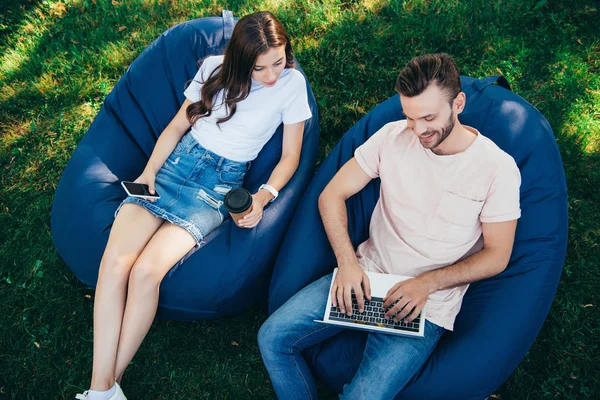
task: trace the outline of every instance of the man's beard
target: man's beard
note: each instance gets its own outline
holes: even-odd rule
[[[430,131],[426,131],[422,136],[428,136],[432,134],[439,134],[439,139],[436,143],[429,146],[426,148],[430,148],[435,154],[441,154],[441,152],[436,152],[436,148],[447,138],[452,131],[455,125],[455,116],[453,111],[450,117],[445,126],[441,128],[441,130]]]

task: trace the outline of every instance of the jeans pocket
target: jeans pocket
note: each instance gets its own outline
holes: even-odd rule
[[[185,150],[184,152],[183,150],[179,152],[173,151],[165,161],[162,167],[162,168],[172,172],[176,173],[178,167],[180,167],[183,162],[183,158],[185,155]]]
[[[222,223],[225,217],[222,211],[223,200],[224,196],[214,193],[210,193],[203,189],[198,192],[197,198],[203,201],[215,211],[218,215],[220,220],[219,223]]]
[[[186,149],[186,146],[181,142],[183,141],[179,141],[171,154],[175,154],[176,155],[184,153]]]
[[[245,175],[245,170],[224,168],[219,171],[218,179],[221,183],[226,184],[233,186],[239,186],[243,183],[243,179]]]

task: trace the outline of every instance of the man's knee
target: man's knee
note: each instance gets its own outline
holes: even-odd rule
[[[258,333],[258,343],[260,351],[264,355],[271,351],[275,351],[275,348],[279,343],[284,335],[285,328],[278,318],[273,316],[269,317],[261,327]]]

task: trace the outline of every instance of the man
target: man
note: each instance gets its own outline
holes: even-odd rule
[[[338,272],[331,288],[332,302],[348,314],[352,313],[351,292],[356,294],[359,312],[365,311],[363,297],[370,300],[370,286],[366,271],[409,276],[414,278],[399,283],[391,288],[384,299],[387,319],[413,321],[428,300],[424,338],[413,338],[369,332],[363,359],[355,376],[344,388],[341,399],[392,399],[427,360],[444,330],[451,330],[468,284],[498,274],[506,268],[511,254],[517,220],[520,216],[519,199],[520,173],[513,159],[475,129],[461,124],[457,118],[466,105],[466,96],[461,90],[459,72],[453,59],[445,54],[429,54],[412,59],[400,73],[396,85],[406,120],[388,123],[356,150],[355,156],[340,169],[319,197],[319,208],[326,232],[338,262]],[[341,332],[341,328],[315,323],[314,319],[322,319],[331,283],[331,273],[301,290],[268,319],[259,332],[259,347],[279,399],[297,399],[316,398],[316,386],[300,351]],[[361,244],[355,253],[349,237],[345,201],[375,178],[381,178],[381,193],[370,223],[370,238]]]

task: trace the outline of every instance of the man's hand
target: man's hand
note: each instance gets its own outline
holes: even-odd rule
[[[351,296],[353,290],[357,299],[359,313],[364,312],[364,296],[370,301],[371,297],[370,281],[368,277],[356,260],[352,263],[346,264],[343,266],[339,266],[331,291],[332,302],[333,306],[339,305],[341,312],[351,316],[352,314],[352,300]]]
[[[424,307],[430,293],[434,291],[431,282],[423,277],[418,277],[399,282],[391,288],[383,299],[384,303],[383,308],[385,312],[385,317],[390,320],[393,316],[394,321],[398,322],[405,318],[407,322],[411,322],[417,317]]]

